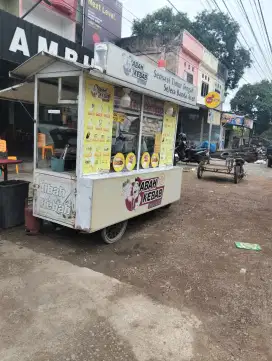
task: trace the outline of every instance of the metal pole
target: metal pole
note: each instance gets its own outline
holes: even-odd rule
[[[24,14],[22,14],[24,15],[20,18],[23,19],[31,12],[43,1],[48,5],[50,6],[52,5],[49,0],[38,0],[37,3],[36,3]]]
[[[208,146],[208,155],[210,155],[210,149],[211,137],[212,131],[213,115],[213,110],[209,110],[208,112],[209,124],[209,131]]]

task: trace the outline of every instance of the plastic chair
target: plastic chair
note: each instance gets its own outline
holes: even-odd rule
[[[42,147],[42,159],[44,159],[46,154],[47,150],[50,150],[51,152],[52,157],[54,153],[54,149],[53,145],[46,145]]]
[[[8,159],[11,160],[17,160],[17,157],[15,156],[8,156]],[[16,170],[16,174],[20,173],[19,172],[19,167],[17,163],[15,166]]]
[[[45,159],[45,157],[47,150],[50,150],[52,155],[54,154],[54,149],[53,145],[46,145],[46,135],[43,133],[38,133],[38,148],[41,148],[42,152],[42,159]]]
[[[6,141],[2,139],[0,139],[0,152],[4,152],[3,153],[7,152],[7,150]]]
[[[0,152],[2,153],[6,153],[7,151],[6,141],[2,139],[0,139]],[[0,167],[0,176],[2,176],[2,170]]]

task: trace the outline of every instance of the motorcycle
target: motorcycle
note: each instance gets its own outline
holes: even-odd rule
[[[204,148],[198,148],[188,147],[187,143],[183,142],[179,144],[175,147],[174,164],[175,166],[179,161],[189,163],[189,162],[194,163],[199,163],[203,160],[208,158],[208,149]]]

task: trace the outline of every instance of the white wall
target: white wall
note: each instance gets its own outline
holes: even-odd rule
[[[45,5],[40,4],[28,15],[26,16],[25,20],[65,38],[71,41],[75,41],[75,22],[68,18],[47,8]],[[20,12],[23,14],[29,9],[33,6],[34,2],[31,0],[22,0],[22,6]]]
[[[218,69],[218,59],[211,53],[206,49],[204,47],[203,57],[202,62],[205,67],[209,69],[213,72],[216,73]]]
[[[205,101],[203,100],[206,98],[201,96],[202,81],[203,81],[209,84],[209,92],[217,90],[220,90],[221,100],[223,103],[225,99],[224,94],[225,88],[225,84],[222,80],[217,77],[216,73],[212,72],[206,67],[202,64],[199,68],[198,81],[198,90],[197,103],[200,105],[205,105]]]

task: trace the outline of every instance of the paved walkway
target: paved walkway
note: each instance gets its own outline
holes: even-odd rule
[[[200,324],[197,318],[185,309],[181,311],[156,303],[133,287],[97,272],[39,254],[21,246],[2,240],[0,244],[0,286],[1,294],[0,313],[1,317],[0,328],[0,361],[114,361],[134,361],[169,360],[174,361],[191,360],[194,356],[193,342],[195,333]]]

